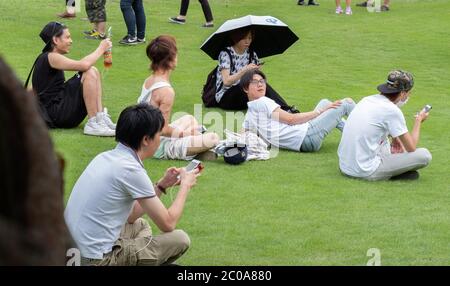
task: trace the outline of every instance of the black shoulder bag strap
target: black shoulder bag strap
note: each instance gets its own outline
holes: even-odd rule
[[[39,112],[42,117],[48,128],[54,128],[55,126],[49,116],[46,110],[42,105],[40,101],[38,99],[38,108]],[[25,90],[28,86],[29,81],[32,74],[36,65],[37,61],[42,54],[40,54],[36,59],[30,71],[26,81],[24,85]],[[40,93],[41,94],[45,92],[48,88],[47,86],[47,89]]]
[[[234,69],[233,60],[232,56],[230,52],[226,47],[224,50],[228,55],[230,59],[230,75],[231,75]],[[219,88],[217,90],[218,92],[221,88],[222,90],[223,84],[223,80],[222,83],[221,83]],[[218,70],[218,66],[216,66],[215,70]]]
[[[249,64],[252,63],[254,55],[254,53],[253,49],[249,48]]]
[[[37,61],[42,54],[40,54],[36,59],[31,69],[24,85],[25,90],[28,86],[29,81],[34,69],[36,65]]]
[[[234,70],[233,58],[230,52],[226,47],[224,50],[228,55],[230,59],[230,76]]]

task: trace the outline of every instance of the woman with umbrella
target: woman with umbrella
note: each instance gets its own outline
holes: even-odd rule
[[[216,78],[216,100],[219,107],[226,110],[242,110],[247,109],[247,105],[248,99],[245,93],[239,84],[242,75],[248,71],[256,68],[259,69],[263,63],[259,59],[257,54],[252,48],[252,42],[255,36],[254,30],[250,27],[245,27],[230,32],[230,41],[232,44],[220,52],[218,60],[219,61]],[[284,110],[293,113],[299,112],[295,107],[290,107],[282,97],[268,84],[266,96],[274,100]]]

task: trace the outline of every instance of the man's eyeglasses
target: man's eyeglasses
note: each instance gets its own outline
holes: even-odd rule
[[[258,80],[254,79],[250,81],[250,84],[255,84],[255,85],[259,84],[264,85],[266,84],[266,80],[264,79],[262,79]]]

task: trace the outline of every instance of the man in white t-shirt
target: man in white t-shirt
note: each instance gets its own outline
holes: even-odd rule
[[[152,157],[160,142],[160,134],[165,122],[160,110],[147,104],[127,107],[120,115],[116,129],[116,139],[119,143],[115,149],[100,154],[91,161],[74,186],[66,207],[65,214],[66,223],[81,253],[81,265],[160,265],[172,263],[188,249],[190,242],[188,235],[184,231],[175,229],[177,223],[181,217],[189,190],[195,185],[199,170],[187,172],[182,168],[169,168],[162,179],[154,186],[148,176],[142,161],[147,158]],[[166,208],[159,198],[166,188],[180,184],[178,194],[170,207]],[[140,217],[146,213],[163,233],[159,235],[152,235],[149,223]]]
[[[266,86],[266,76],[258,68],[247,72],[242,76],[241,82],[242,89],[246,92],[249,99],[248,106],[248,110],[244,119],[243,128],[254,132],[272,145],[281,148],[305,152],[314,152],[319,150],[325,137],[335,128],[342,130],[345,124],[341,118],[349,115],[355,104],[352,99],[346,99],[333,102],[325,99],[320,101],[314,111],[298,113],[290,113],[281,109],[280,106],[271,99],[265,96]]]
[[[346,175],[367,180],[386,180],[394,177],[408,179],[419,178],[416,170],[427,166],[431,160],[431,153],[426,149],[417,147],[419,139],[421,124],[428,117],[428,113],[421,111],[416,117],[412,133],[408,132],[404,116],[399,107],[405,104],[409,99],[414,82],[412,74],[398,70],[389,73],[387,82],[378,86],[379,94],[374,95],[363,98],[356,106],[346,121],[346,126],[343,132],[338,150],[340,170]],[[391,144],[388,136],[393,137]]]

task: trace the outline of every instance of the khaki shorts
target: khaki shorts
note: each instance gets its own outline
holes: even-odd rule
[[[190,240],[187,234],[181,230],[176,230],[158,235],[152,237],[151,229],[147,221],[140,218],[132,224],[125,224],[122,230],[119,238],[114,245],[111,252],[105,254],[103,259],[97,259],[81,258],[81,266],[154,266],[171,264],[186,252],[190,245]]]

